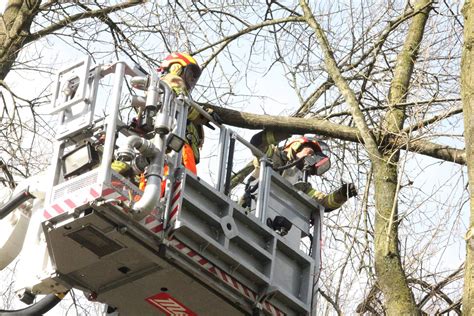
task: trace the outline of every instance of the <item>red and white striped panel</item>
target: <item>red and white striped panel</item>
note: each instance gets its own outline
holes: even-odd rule
[[[164,231],[164,227],[163,222],[160,215],[158,211],[154,210],[151,214],[139,222],[157,236]],[[170,227],[173,225],[176,219],[181,201],[180,199],[181,195],[181,190],[182,186],[180,180],[173,185],[172,192],[173,195],[171,203],[171,210],[168,223],[169,223]]]
[[[121,201],[125,201],[129,200],[129,197],[124,196],[113,188],[107,187],[105,187],[102,191],[101,197],[104,199],[113,199]],[[133,199],[133,196],[130,198]]]
[[[150,215],[149,215],[140,221],[140,224],[145,227],[152,232],[152,233],[157,234],[161,233],[163,230],[163,223],[161,219],[161,217],[158,211],[157,210],[153,210]]]
[[[181,198],[182,194],[182,183],[181,181],[177,181],[173,186],[172,192],[171,209],[170,207],[171,211],[170,214],[169,212],[168,223],[171,230],[173,226],[176,221],[178,215],[182,200]]]
[[[159,212],[155,209],[147,216],[143,219],[138,222],[149,230],[154,234],[160,234],[163,230],[163,223],[160,216]],[[105,199],[114,199],[122,201],[126,201],[135,197],[131,196],[127,197],[118,192],[113,188],[105,188],[102,192],[102,197]],[[135,194],[138,192],[130,192],[130,194]],[[127,184],[121,183],[125,186]]]
[[[228,274],[188,247],[177,239],[174,238],[170,240],[170,245],[202,267],[213,274],[219,279],[247,298],[251,301],[255,302],[257,299],[257,294],[252,290],[247,287]],[[282,316],[287,315],[267,301],[263,301],[263,306],[264,310],[269,314],[273,316]]]
[[[43,217],[48,220],[61,214],[74,211],[78,207],[82,206],[96,199],[100,194],[98,190],[95,186],[86,188],[68,197],[61,200],[54,201],[54,203],[49,205],[44,209],[43,213]]]
[[[45,219],[49,219],[67,212],[73,212],[76,208],[84,205],[99,198],[106,200],[109,199],[113,199],[121,201],[126,201],[131,198],[123,195],[111,187],[106,187],[102,189],[98,188],[95,184],[95,186],[89,187],[75,193],[70,197],[57,201],[50,205],[42,212]],[[140,223],[154,234],[158,234],[163,231],[163,224],[160,215],[157,210],[153,210],[150,215],[141,220]]]

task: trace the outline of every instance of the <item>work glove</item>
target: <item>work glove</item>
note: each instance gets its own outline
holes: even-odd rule
[[[218,114],[218,113],[213,110],[214,109],[208,108],[206,110],[213,118],[218,124],[223,124],[223,120],[222,119]]]
[[[312,188],[312,185],[310,183],[302,181],[300,181],[292,185],[296,188],[295,189],[303,192],[306,193]]]
[[[341,187],[336,192],[344,196],[347,196],[347,198],[350,198],[358,195],[357,190],[354,184],[352,183],[346,184],[348,183],[343,183]]]
[[[245,183],[244,195],[240,198],[239,203],[243,208],[250,208],[251,206],[252,200],[256,200],[256,196],[255,191],[257,190],[258,186],[258,182],[253,185],[251,185],[251,183],[256,181],[255,177],[251,176],[247,179],[246,185]]]
[[[249,192],[245,192],[243,196],[240,199],[239,203],[244,209],[246,208],[250,208],[252,203],[252,200],[256,200],[256,196],[252,194]]]
[[[211,116],[216,123],[220,124],[224,123],[223,122],[221,118],[213,109],[209,108],[204,108],[207,113]],[[215,128],[211,125],[209,121],[205,120],[207,121],[203,124],[213,130],[215,130]]]

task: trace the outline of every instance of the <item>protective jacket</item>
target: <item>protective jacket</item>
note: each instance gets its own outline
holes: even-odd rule
[[[183,151],[183,163],[186,168],[196,173],[196,164],[199,163],[200,158],[200,154],[199,152],[204,139],[204,132],[202,122],[202,118],[199,112],[193,108],[190,108],[187,116],[186,137],[186,142],[190,149],[185,147]],[[166,83],[177,95],[182,94],[188,95],[188,93],[184,80],[176,74],[168,73],[159,79]],[[189,157],[189,152],[193,152],[193,157]]]
[[[285,132],[277,132],[264,130],[253,136],[250,143],[266,153],[267,157],[271,160],[274,169],[277,169],[294,160],[294,153],[286,152],[274,144],[291,136],[290,134]],[[338,189],[329,194],[322,193],[313,188],[309,184],[305,187],[304,192],[319,203],[325,208],[325,212],[329,212],[337,209],[343,205],[353,194],[352,191],[354,189],[352,184],[344,184]],[[258,180],[260,168],[259,160],[255,158],[253,163],[255,169],[251,176]],[[287,178],[285,172],[282,172],[282,175]]]

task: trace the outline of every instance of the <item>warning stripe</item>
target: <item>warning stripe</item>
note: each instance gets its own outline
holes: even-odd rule
[[[54,201],[54,204],[47,206],[43,211],[43,218],[47,220],[62,214],[69,212],[73,212],[76,208],[84,205],[99,198],[106,199],[113,199],[121,201],[128,201],[129,197],[123,195],[112,187],[106,187],[102,188],[96,184],[92,185],[92,186],[85,188],[80,191],[75,192],[75,194],[64,199]],[[160,212],[156,209],[143,219],[138,222],[154,234],[160,234],[164,229]],[[128,188],[127,184],[116,179],[113,184],[120,187]],[[179,200],[179,195],[175,197],[175,201]],[[130,189],[133,190],[133,195],[137,194],[136,190]],[[179,183],[173,187],[178,188],[180,184]]]
[[[164,230],[163,229],[163,225],[162,221],[158,215],[148,215],[148,216],[141,220],[140,223],[142,225],[153,233],[155,234],[159,233]]]
[[[47,210],[44,210],[43,215],[44,218],[49,220],[49,219],[53,217]]]
[[[151,215],[149,217],[148,215],[145,219],[145,225],[150,223],[154,221],[155,221],[155,217]]]
[[[164,230],[162,218],[161,220],[161,214],[162,213],[157,210],[153,210],[150,214],[140,221],[141,226],[142,225],[154,234],[159,234]]]
[[[171,210],[172,210],[169,215],[169,221],[168,219],[169,227],[172,229],[174,223],[175,223],[178,213],[180,209],[181,201],[181,196],[182,182],[178,181],[174,184],[172,194],[173,194],[171,206]]]
[[[219,279],[228,285],[253,302],[257,301],[257,295],[254,291],[247,287],[224,271],[219,268],[178,240],[174,238],[170,240],[170,245],[177,250],[188,257],[194,262],[198,264],[203,268],[210,272],[214,275]],[[264,310],[268,313],[273,316],[282,316],[287,315],[266,300],[262,305]]]
[[[67,206],[71,208],[75,208],[76,206],[76,205],[71,199],[67,199],[64,201]]]
[[[179,209],[179,205],[176,205],[172,211],[171,210],[170,217],[170,221],[171,223],[171,219],[175,219],[176,216]],[[173,221],[174,223],[174,220]]]
[[[139,221],[139,223],[150,231],[154,234],[158,234],[163,231],[163,225],[160,214],[156,209],[151,211],[150,215],[147,216]],[[128,201],[129,197],[125,196],[111,188],[107,188],[102,191],[102,195],[104,199],[108,199],[113,198],[122,201]],[[126,184],[121,182],[118,180],[114,180],[117,185],[127,186]],[[137,193],[135,192],[132,194],[134,195]]]
[[[176,193],[172,200],[172,204],[171,202],[172,205],[176,203],[176,202],[179,198],[181,195],[181,191],[180,191],[176,192]]]
[[[96,190],[86,189],[66,198],[59,200],[54,201],[54,203],[47,206],[43,211],[43,218],[48,220],[52,218],[65,213],[74,211],[78,207],[84,205],[90,201],[95,199],[93,194]]]
[[[90,188],[90,192],[89,190],[90,195],[94,197],[95,198],[99,197],[100,195],[94,188]]]
[[[110,195],[114,193],[116,193],[116,191],[114,189],[110,188],[106,188],[102,190],[102,196],[105,197]]]
[[[159,233],[159,232],[163,231],[163,225],[162,223],[150,229],[151,231],[155,233]]]

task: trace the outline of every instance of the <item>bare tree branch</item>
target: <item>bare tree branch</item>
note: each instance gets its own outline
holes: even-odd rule
[[[315,133],[319,135],[358,143],[362,143],[362,139],[357,128],[336,124],[326,120],[317,118],[301,118],[282,116],[277,116],[261,115],[221,108],[207,103],[201,103],[203,106],[211,108],[223,119],[224,123],[234,126],[251,129],[277,129],[295,134]],[[466,163],[464,151],[449,146],[441,145],[417,139],[410,139],[401,137],[388,140],[388,144],[400,149],[404,149],[435,158],[463,165]]]

